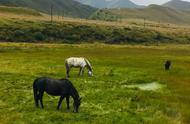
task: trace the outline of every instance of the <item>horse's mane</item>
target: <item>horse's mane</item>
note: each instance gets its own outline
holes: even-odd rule
[[[89,61],[85,58],[84,59],[87,64],[88,69],[91,71],[92,71],[92,67]]]
[[[74,93],[75,97],[79,98],[79,96],[78,92],[74,86],[71,82],[72,81],[67,80],[69,79],[67,79],[63,78],[59,80],[63,80],[68,81],[66,82],[70,85],[71,89]]]

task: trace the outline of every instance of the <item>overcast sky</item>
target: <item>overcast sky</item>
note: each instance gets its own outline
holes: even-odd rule
[[[130,0],[133,2],[140,5],[144,5],[155,4],[159,4],[159,5],[169,1],[171,0]],[[185,1],[189,1],[190,3],[190,0],[182,0]]]

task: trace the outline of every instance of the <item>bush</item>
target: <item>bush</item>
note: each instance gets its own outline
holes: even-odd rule
[[[18,30],[14,31],[15,38],[16,37],[20,37],[25,34],[24,33],[24,32],[20,30]]]
[[[42,41],[46,39],[44,35],[40,32],[36,32],[35,34],[34,32],[34,36],[35,40],[40,41]]]
[[[3,24],[3,22],[0,26],[0,40],[7,41],[15,41],[13,42],[20,41],[27,42],[40,41],[49,40],[47,41],[59,42],[76,43],[85,42],[100,41],[113,44],[130,43],[152,43],[157,42],[155,43],[161,42],[159,43],[167,42],[190,43],[190,37],[186,35],[188,34],[182,33],[178,33],[178,34],[155,31],[155,30],[141,28],[127,27],[123,28],[119,27],[104,26],[94,25],[83,24],[67,23],[61,23],[55,22],[57,23],[41,22],[31,22],[23,21],[19,20],[19,22],[15,21],[10,21],[10,20]]]

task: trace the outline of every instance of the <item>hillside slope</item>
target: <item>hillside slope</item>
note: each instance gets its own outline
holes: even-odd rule
[[[182,10],[186,10],[190,11],[190,2],[178,0],[173,0],[168,2],[164,4],[163,5],[163,6],[172,8]]]
[[[42,16],[40,15],[42,14],[37,11],[30,9],[19,7],[14,7],[0,6],[0,14],[4,13],[5,14],[12,14],[23,15],[38,16]]]
[[[171,8],[155,5],[151,5],[145,8],[127,9],[128,8],[122,9],[107,9],[96,12],[98,14],[94,14],[92,18],[95,19],[97,18],[100,19],[101,13],[108,13],[108,14],[112,13],[113,15],[120,16],[123,18],[127,18],[128,19],[132,18],[137,19],[144,19],[144,18],[151,21],[162,22],[170,23],[183,24],[190,24],[190,13],[188,11],[176,10]]]
[[[84,4],[99,8],[137,8],[141,7],[135,4],[129,0],[108,0],[110,1],[106,0],[75,0],[77,1]]]
[[[75,23],[61,22],[50,23],[49,21],[32,21],[12,19],[6,20],[8,19],[2,20],[0,18],[0,41],[17,42],[42,42],[65,43],[80,43],[84,42],[89,43],[97,42],[113,44],[118,44],[133,43],[137,44],[152,43],[190,43],[190,36],[188,32],[167,32],[152,30],[154,29],[131,27],[123,27],[100,25]]]
[[[0,0],[0,5],[9,6],[25,7],[37,10],[44,13],[50,14],[50,9],[52,4],[53,6],[53,14],[58,15],[63,15],[63,14],[67,16],[80,17],[85,18],[89,17],[92,13],[96,11],[96,9],[92,7],[86,5],[82,5],[82,4],[73,0]]]

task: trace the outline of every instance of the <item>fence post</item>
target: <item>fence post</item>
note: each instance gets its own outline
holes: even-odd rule
[[[64,17],[64,10],[62,14],[62,20]]]
[[[144,29],[146,25],[146,18],[144,18]]]

